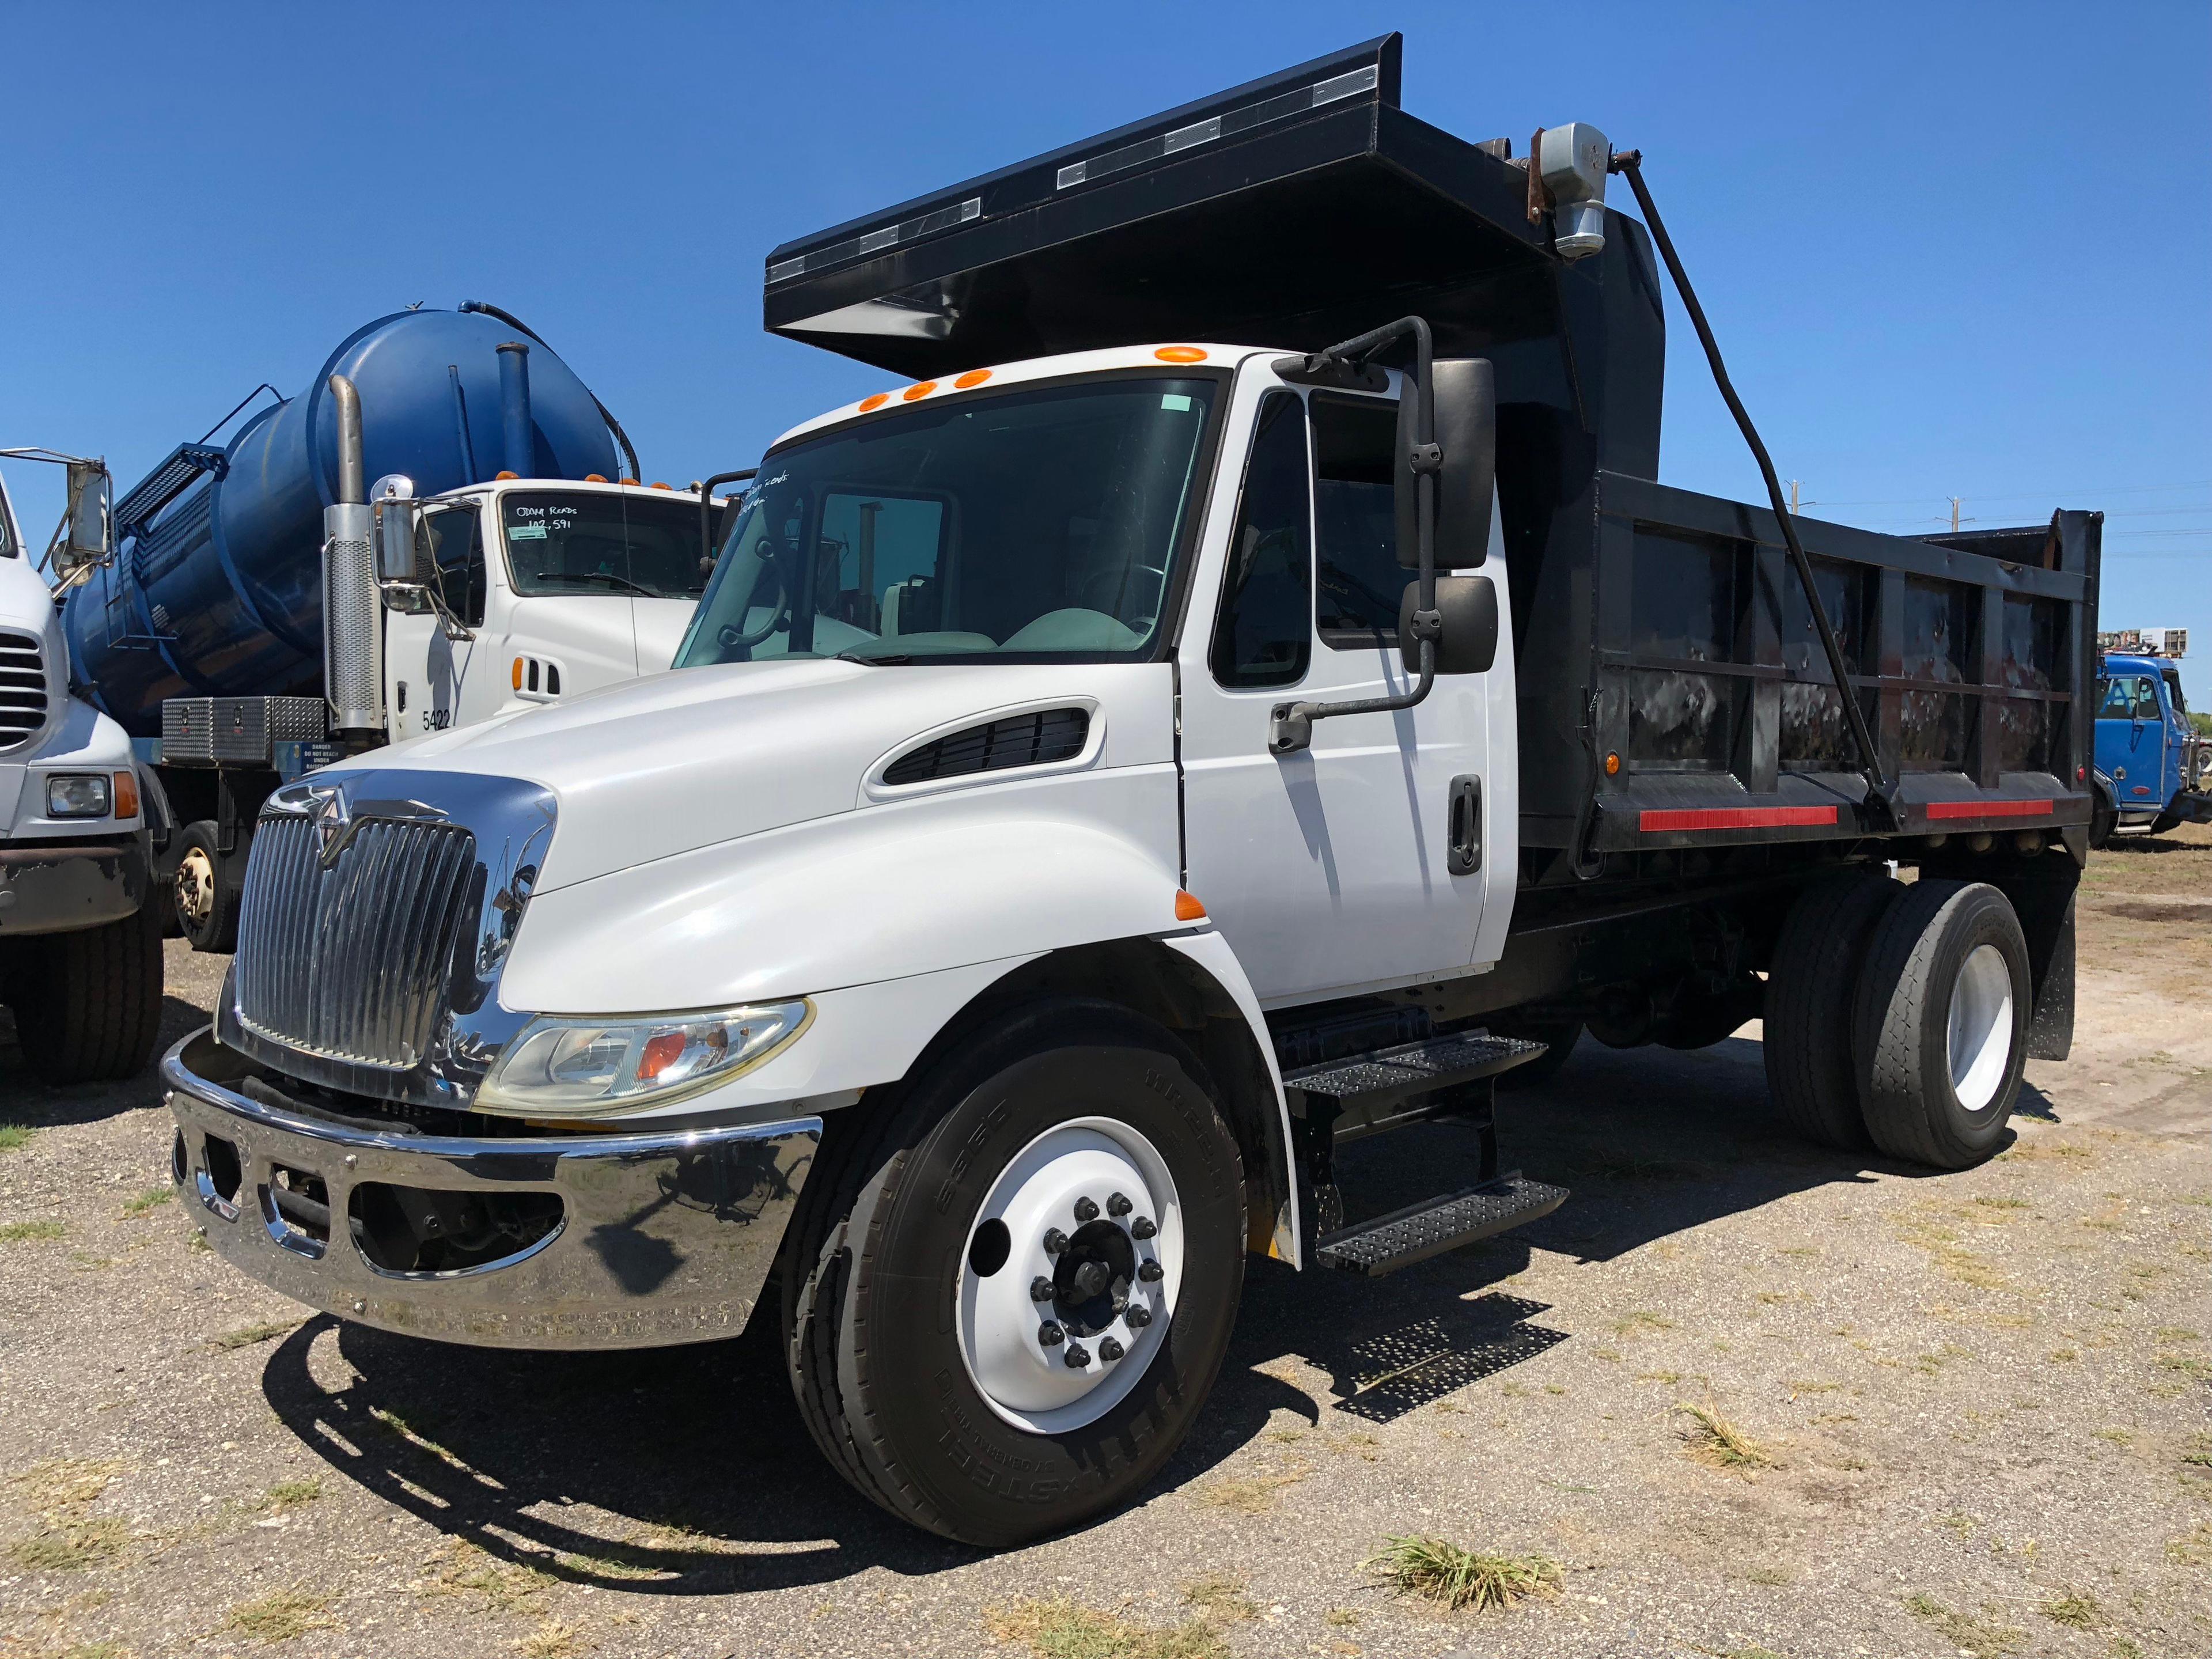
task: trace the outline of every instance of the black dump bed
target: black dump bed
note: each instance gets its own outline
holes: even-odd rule
[[[1487,356],[1498,366],[1499,478],[1519,680],[1523,845],[1595,852],[1854,837],[1876,829],[1839,702],[1771,513],[1657,484],[1664,340],[1660,273],[1642,225],[1607,210],[1604,252],[1569,264],[1526,212],[1528,177],[1500,143],[1470,144],[1398,109],[1400,38],[1392,34],[783,246],[768,258],[763,311],[769,329],[918,379],[1059,351],[1194,339],[1311,351],[1411,313],[1430,319],[1439,356]],[[2086,823],[2100,515],[2069,512],[2033,529],[1918,541],[1798,520],[1887,775],[1900,783],[1901,834],[1928,835]]]

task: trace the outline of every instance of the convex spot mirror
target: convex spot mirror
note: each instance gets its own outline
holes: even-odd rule
[[[77,584],[109,558],[112,546],[110,507],[111,480],[106,466],[98,461],[70,460],[67,465],[67,508],[51,543],[47,562],[58,592]]]
[[[1443,630],[1436,643],[1435,671],[1437,675],[1480,673],[1490,671],[1495,660],[1500,629],[1496,588],[1489,577],[1478,575],[1439,575],[1435,580],[1436,604]],[[1419,643],[1413,635],[1413,620],[1419,599],[1419,583],[1407,584],[1401,604],[1398,627],[1403,659],[1409,672],[1419,672]]]
[[[1441,469],[1437,474],[1433,543],[1436,569],[1468,568],[1483,564],[1490,542],[1495,474],[1497,407],[1492,362],[1482,358],[1436,359],[1431,366],[1435,440],[1441,452]],[[1413,471],[1416,409],[1414,391],[1408,383],[1400,402],[1394,471],[1396,544],[1399,563],[1407,568],[1419,568],[1418,507],[1420,476]]]

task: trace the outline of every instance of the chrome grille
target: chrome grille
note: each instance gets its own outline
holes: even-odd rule
[[[0,630],[0,754],[20,746],[45,726],[49,708],[46,675],[40,644],[36,637],[10,630]]]
[[[243,896],[235,967],[237,1016],[252,1031],[289,1048],[358,1064],[406,1071],[428,1054],[442,1010],[475,859],[474,836],[453,823],[360,817],[331,866],[324,866],[322,826],[314,818],[267,813],[256,826]]]

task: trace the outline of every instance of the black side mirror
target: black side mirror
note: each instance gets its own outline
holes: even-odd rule
[[[1494,665],[1499,634],[1499,617],[1495,586],[1489,577],[1477,575],[1439,575],[1435,581],[1436,608],[1441,618],[1441,633],[1436,642],[1434,669],[1438,675],[1486,672]],[[1407,672],[1419,672],[1419,644],[1413,632],[1413,619],[1419,600],[1419,583],[1407,584],[1400,608],[1399,636]]]
[[[1497,412],[1494,368],[1487,358],[1436,359],[1431,372],[1436,445],[1438,452],[1433,545],[1435,567],[1439,570],[1474,568],[1484,562],[1489,541],[1495,477]],[[1406,568],[1419,568],[1418,492],[1413,398],[1401,398],[1398,418],[1395,487],[1398,561]]]

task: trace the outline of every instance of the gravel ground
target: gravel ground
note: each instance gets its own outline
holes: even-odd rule
[[[726,1345],[646,1356],[498,1355],[408,1340],[313,1316],[224,1269],[167,1195],[167,1121],[155,1080],[49,1092],[28,1082],[0,1015],[0,1121],[28,1127],[0,1146],[0,1655],[562,1656],[1006,1655],[1010,1659],[1218,1659],[1221,1655],[2203,1655],[2212,1650],[2212,1048],[2203,988],[2212,955],[2212,835],[2191,831],[2099,855],[2082,902],[2081,1019],[2071,1062],[2033,1065],[2013,1149],[1980,1170],[1942,1176],[1824,1153],[1784,1139],[1768,1118],[1756,1026],[1701,1054],[1590,1051],[1503,1113],[1509,1161],[1577,1194],[1545,1223],[1376,1284],[1254,1267],[1231,1358],[1192,1442],[1139,1508],[1066,1539],[990,1557],[908,1532],[847,1491],[805,1440],[765,1329]],[[1559,1589],[1505,1610],[1450,1613],[1393,1594],[1361,1565],[1387,1534],[1413,1533],[1560,1564]],[[1432,1189],[1473,1152],[1443,1130],[1363,1142],[1346,1185],[1370,1209]],[[222,963],[171,948],[172,1036],[203,1019]],[[1727,1419],[1765,1461],[1731,1467],[1694,1443],[1693,1405]]]

